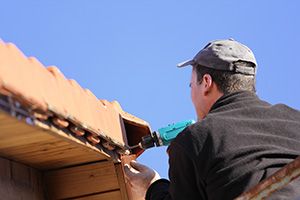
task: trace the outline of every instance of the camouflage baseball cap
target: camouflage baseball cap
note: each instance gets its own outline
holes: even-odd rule
[[[231,71],[237,73],[248,75],[256,75],[257,65],[256,60],[252,51],[246,46],[232,39],[227,39],[225,40],[216,40],[209,43],[201,50],[198,52],[194,58],[178,64],[177,67],[182,67],[190,65],[194,66],[198,65],[218,70]],[[241,63],[249,63],[246,65]]]

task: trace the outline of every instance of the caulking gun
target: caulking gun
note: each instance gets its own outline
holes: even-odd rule
[[[170,124],[165,127],[163,127],[153,132],[149,135],[144,136],[139,144],[133,146],[129,148],[132,149],[139,147],[143,149],[147,149],[156,146],[168,146],[173,139],[182,131],[187,127],[196,122],[193,120],[186,120],[176,123]]]

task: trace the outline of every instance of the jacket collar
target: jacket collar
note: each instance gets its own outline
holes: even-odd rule
[[[245,102],[248,100],[253,99],[251,100],[256,100],[258,99],[257,95],[253,92],[247,91],[241,91],[237,92],[225,94],[218,99],[213,105],[210,110],[209,113],[213,112],[219,108],[224,106],[226,105],[230,105],[237,102]]]

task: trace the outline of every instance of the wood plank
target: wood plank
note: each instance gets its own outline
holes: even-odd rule
[[[80,197],[80,196],[92,194],[119,189],[119,185],[116,173],[114,167],[113,163],[110,161],[104,161],[100,162],[68,168],[46,172],[44,175],[47,192],[49,199],[59,199]]]
[[[0,178],[2,181],[6,181],[11,179],[10,161],[1,157],[0,158]]]
[[[15,162],[11,162],[11,172],[12,180],[17,184],[21,186],[27,187],[31,187],[31,177],[30,168],[28,166]]]
[[[34,188],[35,193],[39,195],[36,198],[40,200],[45,199],[45,193],[43,179],[42,171],[36,170],[38,169],[30,168],[30,172],[31,176],[30,178],[31,180],[31,184],[32,188]]]
[[[71,199],[74,200],[119,200],[123,199],[121,197],[121,192],[118,190],[114,191],[113,191],[97,194],[88,196],[77,198]]]
[[[123,166],[119,163],[115,164],[116,173],[117,175],[120,189],[121,197],[122,200],[128,200],[128,195],[125,183],[125,177],[124,179],[123,168],[122,170]]]
[[[85,143],[74,137],[54,128],[50,128],[40,127],[40,125],[31,125],[27,124],[23,121],[18,120],[0,111],[0,156],[24,163],[39,169],[51,169],[84,163],[109,159],[108,156],[86,142]]]
[[[42,181],[41,176],[41,172],[38,171],[25,165],[8,160],[9,159],[0,158],[0,170],[1,168],[0,175],[0,199],[14,200],[18,200],[22,199],[27,200],[40,200],[44,199],[44,195],[41,182]]]

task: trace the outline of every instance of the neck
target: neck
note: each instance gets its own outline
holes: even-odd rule
[[[204,119],[207,115],[208,114],[212,107],[216,102],[216,101],[224,95],[222,92],[217,91],[217,92],[212,93],[209,97],[207,103],[205,107],[206,108],[202,114],[201,112],[198,116],[198,121]]]

